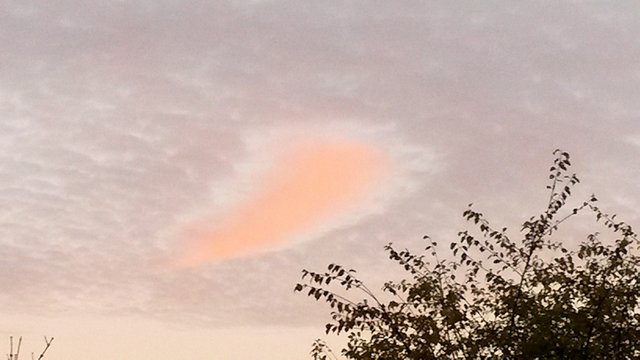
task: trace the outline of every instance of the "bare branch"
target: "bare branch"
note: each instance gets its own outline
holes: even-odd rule
[[[44,337],[45,342],[46,346],[45,347],[39,356],[38,359],[39,360],[43,359],[46,352],[49,348],[54,339],[52,336],[49,340],[45,335]]]

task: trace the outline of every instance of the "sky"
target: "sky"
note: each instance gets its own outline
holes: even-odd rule
[[[293,291],[303,268],[322,271],[329,262],[356,268],[367,283],[378,284],[399,272],[382,251],[387,242],[419,251],[427,234],[446,247],[464,225],[461,214],[471,202],[493,222],[512,228],[545,207],[547,171],[557,147],[569,152],[581,182],[579,196],[596,193],[604,208],[632,224],[640,223],[640,7],[635,1],[238,1],[56,1],[0,0],[0,203],[0,339],[23,335],[23,353],[42,349],[43,335],[56,337],[46,359],[171,359],[288,360],[308,358],[311,342],[324,334],[329,308]],[[8,341],[0,341],[0,350],[8,353]]]

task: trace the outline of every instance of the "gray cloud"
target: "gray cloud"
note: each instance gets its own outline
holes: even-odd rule
[[[569,149],[587,185],[632,219],[638,219],[638,159],[640,59],[640,21],[634,1],[600,4],[576,2],[377,2],[319,3],[288,1],[227,2],[127,1],[99,2],[15,2],[0,4],[0,199],[5,206],[0,211],[0,282],[2,307],[25,312],[99,311],[217,324],[242,323],[302,324],[313,319],[319,308],[290,293],[302,267],[319,268],[332,261],[354,264],[375,280],[383,263],[382,246],[390,240],[417,247],[422,234],[453,235],[460,223],[455,216],[472,200],[511,223],[521,212],[534,211],[543,197],[545,173],[553,148]],[[199,206],[220,206],[221,200],[210,196],[213,185],[238,180],[238,166],[255,156],[245,134],[323,122],[341,123],[380,134],[376,143],[390,151],[400,151],[399,163],[406,171],[398,183],[412,188],[385,201],[383,213],[368,214],[349,226],[330,229],[316,239],[279,251],[181,272],[171,272],[159,265],[174,249],[168,234]],[[420,167],[429,157],[438,172]],[[401,144],[415,152],[401,152]]]

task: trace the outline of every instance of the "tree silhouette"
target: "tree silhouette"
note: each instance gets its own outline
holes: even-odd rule
[[[22,344],[22,337],[19,337],[14,350],[14,341],[13,336],[9,336],[9,342],[10,350],[7,356],[7,360],[19,360],[20,353]],[[48,339],[45,335],[44,339],[45,345],[43,349],[40,354],[36,357],[35,353],[31,352],[31,360],[40,360],[44,359],[45,354],[50,347],[54,339],[53,337],[49,338]]]
[[[325,302],[332,308],[331,321],[326,326],[326,333],[345,334],[348,341],[341,353],[344,358],[358,360],[443,359],[640,359],[640,243],[631,226],[602,211],[594,195],[573,207],[568,205],[572,190],[580,179],[568,171],[571,165],[569,153],[556,150],[553,165],[550,169],[548,205],[543,212],[524,221],[517,237],[510,236],[505,228],[496,228],[470,205],[462,215],[472,225],[470,230],[461,231],[449,247],[452,256],[447,259],[439,257],[436,242],[427,236],[425,252],[417,254],[407,250],[398,251],[390,244],[385,247],[390,259],[402,266],[407,273],[406,280],[386,282],[378,295],[356,276],[356,271],[336,264],[330,264],[325,272],[302,271],[302,279],[306,281],[295,286],[296,291]],[[554,237],[559,227],[578,214],[590,211],[610,237],[594,232],[578,245],[567,244]],[[315,340],[311,353],[314,359],[338,359],[337,355],[321,340]],[[361,300],[351,300],[346,292],[360,291]]]

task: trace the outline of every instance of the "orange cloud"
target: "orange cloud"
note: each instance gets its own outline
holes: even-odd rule
[[[383,174],[385,159],[375,147],[364,143],[342,140],[324,140],[300,142],[288,147],[278,159],[263,180],[261,191],[237,208],[221,219],[211,219],[216,226],[211,230],[200,229],[192,231],[187,242],[189,248],[186,254],[177,261],[178,266],[195,266],[207,261],[244,255],[255,251],[277,247],[291,240],[292,236],[302,233],[329,219],[351,205],[357,204]]]

